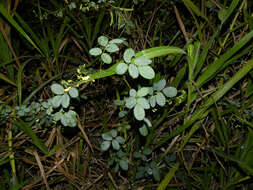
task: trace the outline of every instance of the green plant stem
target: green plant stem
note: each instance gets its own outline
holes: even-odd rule
[[[218,52],[218,54],[219,56],[226,43],[229,37],[233,30],[233,28],[238,17],[241,12],[242,9],[245,3],[245,0],[244,0],[241,5],[238,11],[237,11],[235,16],[230,26],[229,31],[222,43],[220,48]]]
[[[12,137],[12,133],[11,128],[8,132],[8,148],[10,153],[9,156],[11,168],[13,175],[14,179],[14,183],[17,184],[18,184],[17,176],[16,174],[15,159],[14,155],[12,151],[13,146]]]

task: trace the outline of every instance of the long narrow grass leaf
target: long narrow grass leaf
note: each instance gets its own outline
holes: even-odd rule
[[[47,85],[54,80],[55,80],[63,74],[64,73],[60,73],[56,75],[51,78],[42,84],[34,90],[33,91],[23,102],[23,104],[27,104],[34,95],[35,97],[36,93],[37,93]]]
[[[239,0],[235,0],[231,1],[229,8],[226,10],[226,12],[225,16],[222,20],[222,24],[226,22],[226,21],[231,15],[234,10],[237,6],[239,2]]]
[[[175,173],[178,169],[179,167],[179,163],[176,163],[170,170],[166,175],[158,187],[157,190],[166,190],[168,185],[173,177],[174,177]]]
[[[233,74],[235,75],[223,85],[209,98],[207,100],[204,104],[204,105],[200,107],[197,111],[195,111],[191,118],[187,121],[181,126],[173,131],[169,135],[164,137],[162,140],[157,143],[155,148],[159,147],[165,143],[170,139],[175,136],[179,134],[191,126],[193,123],[202,118],[208,114],[208,109],[223,96],[240,80],[252,69],[253,69],[253,59],[250,59],[237,73]]]
[[[101,25],[104,18],[105,12],[106,11],[103,10],[99,11],[99,14],[97,20],[97,21],[93,30],[93,36],[92,34],[91,44],[93,44],[95,39],[96,39],[97,36],[101,29]]]
[[[13,26],[27,41],[41,53],[40,49],[37,46],[32,40],[26,33],[19,25],[10,15],[7,11],[3,6],[4,5],[0,4],[0,12]]]
[[[137,53],[136,54],[135,56],[136,58],[141,57],[152,58],[166,55],[171,54],[185,54],[185,51],[182,49],[177,47],[169,46],[159,46],[161,47],[156,47],[144,50]]]
[[[17,87],[17,84],[10,79],[5,75],[1,73],[0,74],[0,79],[1,79],[10,84]]]
[[[197,83],[198,88],[199,88],[204,84],[213,78],[220,68],[222,68],[224,63],[233,56],[248,42],[252,39],[253,35],[253,31],[251,31],[242,39],[230,49],[225,52],[221,57],[214,61],[214,63],[208,66],[198,79],[196,83]]]
[[[193,11],[196,15],[201,17],[207,21],[208,22],[210,21],[208,19],[199,9],[192,1],[188,0],[183,0],[184,4]]]
[[[21,66],[18,70],[17,78],[18,96],[18,100],[20,107],[22,103],[22,75],[24,68],[29,61],[29,60],[27,61],[23,64]]]
[[[28,135],[31,139],[33,144],[39,148],[44,154],[47,154],[48,151],[46,146],[43,143],[37,136],[34,132],[29,125],[20,119],[18,119],[14,121],[11,122],[15,125],[22,131]]]

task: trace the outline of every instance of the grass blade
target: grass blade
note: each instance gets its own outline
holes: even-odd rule
[[[166,55],[169,54],[185,54],[185,51],[182,49],[177,47],[169,46],[159,46],[161,47],[156,47],[147,49],[139,52],[135,55],[136,58],[139,57],[153,58]]]
[[[21,66],[18,70],[17,79],[18,95],[18,100],[20,107],[22,103],[22,75],[24,68],[26,65],[26,64],[32,59],[28,60],[23,64]]]
[[[4,5],[0,4],[0,12],[13,26],[27,41],[41,53],[40,49],[37,46],[32,40],[26,33],[18,24],[9,14],[3,6]]]
[[[210,21],[208,19],[199,9],[192,1],[188,0],[183,0],[183,2],[186,6],[187,7],[193,11],[196,15],[201,17],[208,22]]]
[[[104,10],[100,10],[102,11],[99,11],[99,15],[98,16],[97,21],[94,28],[92,37],[91,42],[91,44],[93,44],[95,39],[96,39],[97,35],[101,30],[101,25],[104,18],[105,11]]]
[[[167,185],[168,185],[175,174],[175,173],[178,169],[179,167],[179,163],[176,163],[170,170],[166,175],[158,187],[157,190],[166,190]]]
[[[11,122],[15,125],[22,131],[28,135],[31,139],[33,144],[39,148],[44,154],[47,154],[48,151],[47,148],[37,136],[30,127],[29,125],[20,119],[18,119],[14,121]]]
[[[54,80],[55,80],[63,74],[64,73],[60,73],[60,74],[54,76],[48,80],[44,83],[42,84],[33,91],[23,102],[23,104],[28,104],[29,100],[34,96],[35,96],[36,92],[37,93],[42,89],[48,84]]]
[[[1,79],[10,84],[17,87],[17,84],[10,79],[6,76],[4,74],[0,73],[0,79]]]
[[[239,0],[233,0],[230,5],[226,12],[226,14],[224,18],[222,20],[222,24],[226,22],[226,21],[231,15],[234,10],[237,6],[239,2]]]
[[[221,56],[221,57],[214,61],[214,63],[208,66],[202,74],[198,79],[196,83],[199,89],[203,84],[204,84],[214,77],[217,72],[218,72],[220,68],[222,68],[224,63],[226,62],[233,56],[248,42],[252,39],[253,35],[253,31],[252,31],[249,33],[242,39],[229,50]]]
[[[175,136],[179,134],[188,128],[195,122],[200,119],[204,117],[209,113],[208,109],[224,95],[239,81],[252,69],[253,69],[253,59],[251,59],[229,80],[223,85],[209,98],[207,100],[204,104],[204,105],[200,107],[197,111],[195,111],[191,118],[187,121],[180,127],[175,130],[167,136],[162,139],[161,141],[157,142],[155,148],[159,147],[165,143],[170,139]]]

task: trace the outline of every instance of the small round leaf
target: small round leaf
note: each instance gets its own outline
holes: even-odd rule
[[[144,98],[138,98],[137,100],[137,104],[139,104],[145,109],[149,109],[150,107],[148,100]]]
[[[119,47],[115,44],[113,43],[111,43],[107,45],[105,49],[107,52],[112,53],[119,51]]]
[[[52,86],[51,84],[51,89],[54,94],[58,95],[62,95],[64,93],[64,89],[62,85],[58,84],[53,84]]]
[[[61,120],[61,119],[63,116],[62,112],[58,111],[60,112],[56,112],[53,116],[53,120],[55,121],[57,121]]]
[[[143,125],[140,129],[139,127],[139,131],[142,136],[147,136],[148,134],[148,130],[146,126],[147,125]]]
[[[110,64],[112,61],[112,59],[110,55],[106,53],[103,53],[101,56],[102,61],[107,64]]]
[[[151,96],[149,100],[150,106],[154,108],[156,104],[156,100],[155,96]]]
[[[149,126],[147,127],[152,127],[152,124],[149,119],[145,118],[144,117],[144,122]]]
[[[110,134],[114,139],[117,135],[117,131],[113,129],[111,131],[110,129]]]
[[[139,66],[143,66],[148,65],[152,63],[152,60],[144,57],[139,57],[135,59],[134,62],[135,64]]]
[[[108,133],[103,133],[102,136],[103,139],[107,141],[111,141],[112,140],[112,136]]]
[[[126,97],[126,102],[125,106],[130,109],[132,109],[136,104],[136,98],[134,97],[128,97],[127,99]]]
[[[131,77],[134,79],[138,78],[139,74],[138,68],[133,64],[130,64],[128,68],[128,71]]]
[[[149,88],[147,87],[143,87],[137,91],[137,95],[138,97],[142,97],[146,96],[149,92]]]
[[[127,171],[128,169],[128,164],[127,160],[122,160],[124,159],[120,160],[119,164],[122,170]]]
[[[110,148],[111,142],[112,141],[103,141],[101,145],[101,149],[104,151],[106,151]]]
[[[120,44],[124,42],[124,40],[120,39],[112,39],[114,40],[110,40],[109,43],[116,44]]]
[[[131,97],[136,97],[137,92],[136,91],[135,89],[130,89],[129,94]]]
[[[119,136],[117,136],[116,139],[117,140],[119,144],[123,144],[125,141],[125,139],[123,137]]]
[[[140,73],[141,76],[146,79],[153,79],[155,75],[155,73],[153,69],[151,68],[153,67],[147,66],[139,66],[138,69]]]
[[[77,123],[76,115],[77,115],[75,111],[71,110],[69,110],[69,111],[64,114],[64,115],[67,119],[68,126],[73,127],[75,127]]]
[[[53,97],[51,102],[53,107],[56,108],[57,108],[61,105],[62,99],[62,95],[57,95],[59,96],[55,96]]]
[[[124,60],[126,63],[130,63],[132,58],[133,56],[134,58],[135,53],[133,49],[131,48],[127,48],[129,49],[126,49],[123,56]]]
[[[126,116],[128,112],[126,111],[120,111],[118,115],[119,115],[119,118],[122,118]]]
[[[104,36],[100,36],[98,39],[98,41],[99,45],[104,46],[106,46],[107,45],[109,40],[108,39],[108,38]]]
[[[144,119],[145,117],[145,111],[143,107],[139,104],[136,104],[135,108],[134,106],[134,115],[136,119],[140,121]]]
[[[164,88],[166,85],[166,81],[167,80],[163,79],[161,80],[156,83],[154,83],[153,88],[153,89],[157,91],[161,91],[163,88],[164,90]]]
[[[107,64],[111,64],[112,62],[112,57],[107,53],[103,53],[101,56],[102,61]]]
[[[118,150],[120,149],[120,146],[118,141],[116,140],[112,140],[112,145],[113,149]]]
[[[61,105],[65,108],[67,108],[68,107],[70,103],[70,99],[69,95],[65,93],[62,97],[61,100]]]
[[[157,104],[160,106],[164,106],[166,102],[165,96],[160,92],[158,92],[155,97],[156,99]]]
[[[122,75],[127,71],[128,67],[128,65],[122,62],[123,63],[119,63],[116,68],[116,73],[120,75]]]
[[[173,87],[168,87],[164,89],[163,88],[163,92],[165,95],[166,96],[169,98],[172,98],[176,96],[177,94],[177,89]]]
[[[77,89],[78,88],[73,87],[72,86],[68,92],[70,96],[70,97],[74,98],[78,97],[79,93]]]
[[[99,48],[94,48],[90,49],[89,53],[90,55],[97,56],[102,54],[102,50]]]

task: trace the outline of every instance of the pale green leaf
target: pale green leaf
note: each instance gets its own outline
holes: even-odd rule
[[[123,56],[124,60],[126,63],[130,63],[132,58],[134,57],[135,53],[133,49],[131,48],[127,48],[129,49],[126,49]]]
[[[120,44],[124,42],[124,40],[120,39],[112,39],[114,40],[110,40],[109,43],[118,44]]]
[[[140,104],[136,104],[134,108],[134,115],[136,119],[140,121],[144,119],[145,117],[145,113],[144,109]]]
[[[152,127],[152,123],[151,122],[148,118],[144,118],[144,122],[149,126],[147,127]]]
[[[78,90],[76,89],[78,88],[73,87],[72,86],[68,92],[70,96],[70,97],[75,98],[77,98],[79,94]]]
[[[58,112],[56,112],[53,116],[53,120],[55,121],[59,121],[63,116],[62,112],[60,111]]]
[[[67,108],[68,107],[70,103],[70,99],[69,95],[65,93],[62,97],[61,100],[61,105],[65,108]]]
[[[119,164],[122,170],[127,171],[128,169],[128,164],[127,160],[122,160],[124,159],[120,160]]]
[[[128,68],[128,71],[131,77],[134,79],[138,78],[139,74],[138,68],[133,64],[130,64]]]
[[[112,61],[112,59],[110,55],[106,53],[103,53],[101,56],[102,61],[107,64],[110,64]]]
[[[113,149],[118,150],[120,149],[120,146],[118,141],[116,140],[112,140],[112,145]]]
[[[138,97],[142,97],[146,96],[149,92],[149,88],[147,87],[143,87],[137,91],[137,95]]]
[[[111,43],[107,45],[105,49],[107,52],[112,53],[119,51],[119,47],[115,44],[113,43]]]
[[[152,60],[148,58],[143,57],[139,57],[140,58],[136,58],[134,61],[135,64],[139,66],[143,66],[148,65],[152,63]]]
[[[150,105],[151,107],[155,107],[156,103],[156,99],[155,96],[151,96],[149,100]]]
[[[110,134],[114,139],[117,135],[117,131],[113,129],[111,131],[110,129]]]
[[[53,107],[56,108],[57,108],[61,105],[62,99],[62,95],[57,95],[59,96],[55,96],[51,99],[52,101],[51,102]]]
[[[155,95],[156,101],[156,103],[160,106],[164,106],[166,102],[165,96],[160,92],[159,92]]]
[[[51,90],[54,94],[61,95],[64,93],[64,89],[62,85],[58,84],[54,84],[52,85],[51,86]]]
[[[113,140],[112,139],[112,136],[108,133],[103,133],[102,136],[103,139],[109,141]]]
[[[135,89],[130,89],[129,94],[131,97],[136,97],[137,92],[136,91]]]
[[[128,97],[127,99],[126,97],[126,102],[125,106],[130,109],[132,109],[136,104],[136,98],[134,97]]]
[[[146,126],[147,125],[143,125],[140,129],[139,127],[139,131],[142,136],[147,136],[148,134],[148,130]]]
[[[148,100],[144,98],[138,98],[137,100],[137,104],[139,104],[145,109],[149,109],[150,107]]]
[[[166,81],[167,80],[163,79],[161,80],[156,83],[154,83],[153,88],[153,89],[157,91],[161,91],[163,88],[164,90],[164,88],[166,85]]]
[[[120,75],[122,75],[127,71],[128,67],[128,65],[122,62],[118,64],[116,68],[116,73]]]
[[[141,76],[146,79],[153,79],[155,75],[155,73],[153,69],[151,68],[153,67],[147,66],[139,66],[138,69]]]
[[[102,54],[102,50],[99,48],[94,48],[90,49],[89,53],[90,55],[97,56]]]
[[[162,90],[164,91],[162,91],[164,94],[166,96],[169,98],[172,98],[176,96],[177,94],[177,89],[173,87],[168,87]]]
[[[104,46],[106,46],[107,45],[109,40],[108,39],[108,38],[104,36],[100,36],[98,39],[98,41],[99,45]]]
[[[103,141],[101,145],[101,149],[104,151],[106,151],[110,148],[111,142],[112,141]]]
[[[118,143],[122,144],[126,141],[125,140],[123,137],[119,136],[117,136],[116,139],[118,142]]]

